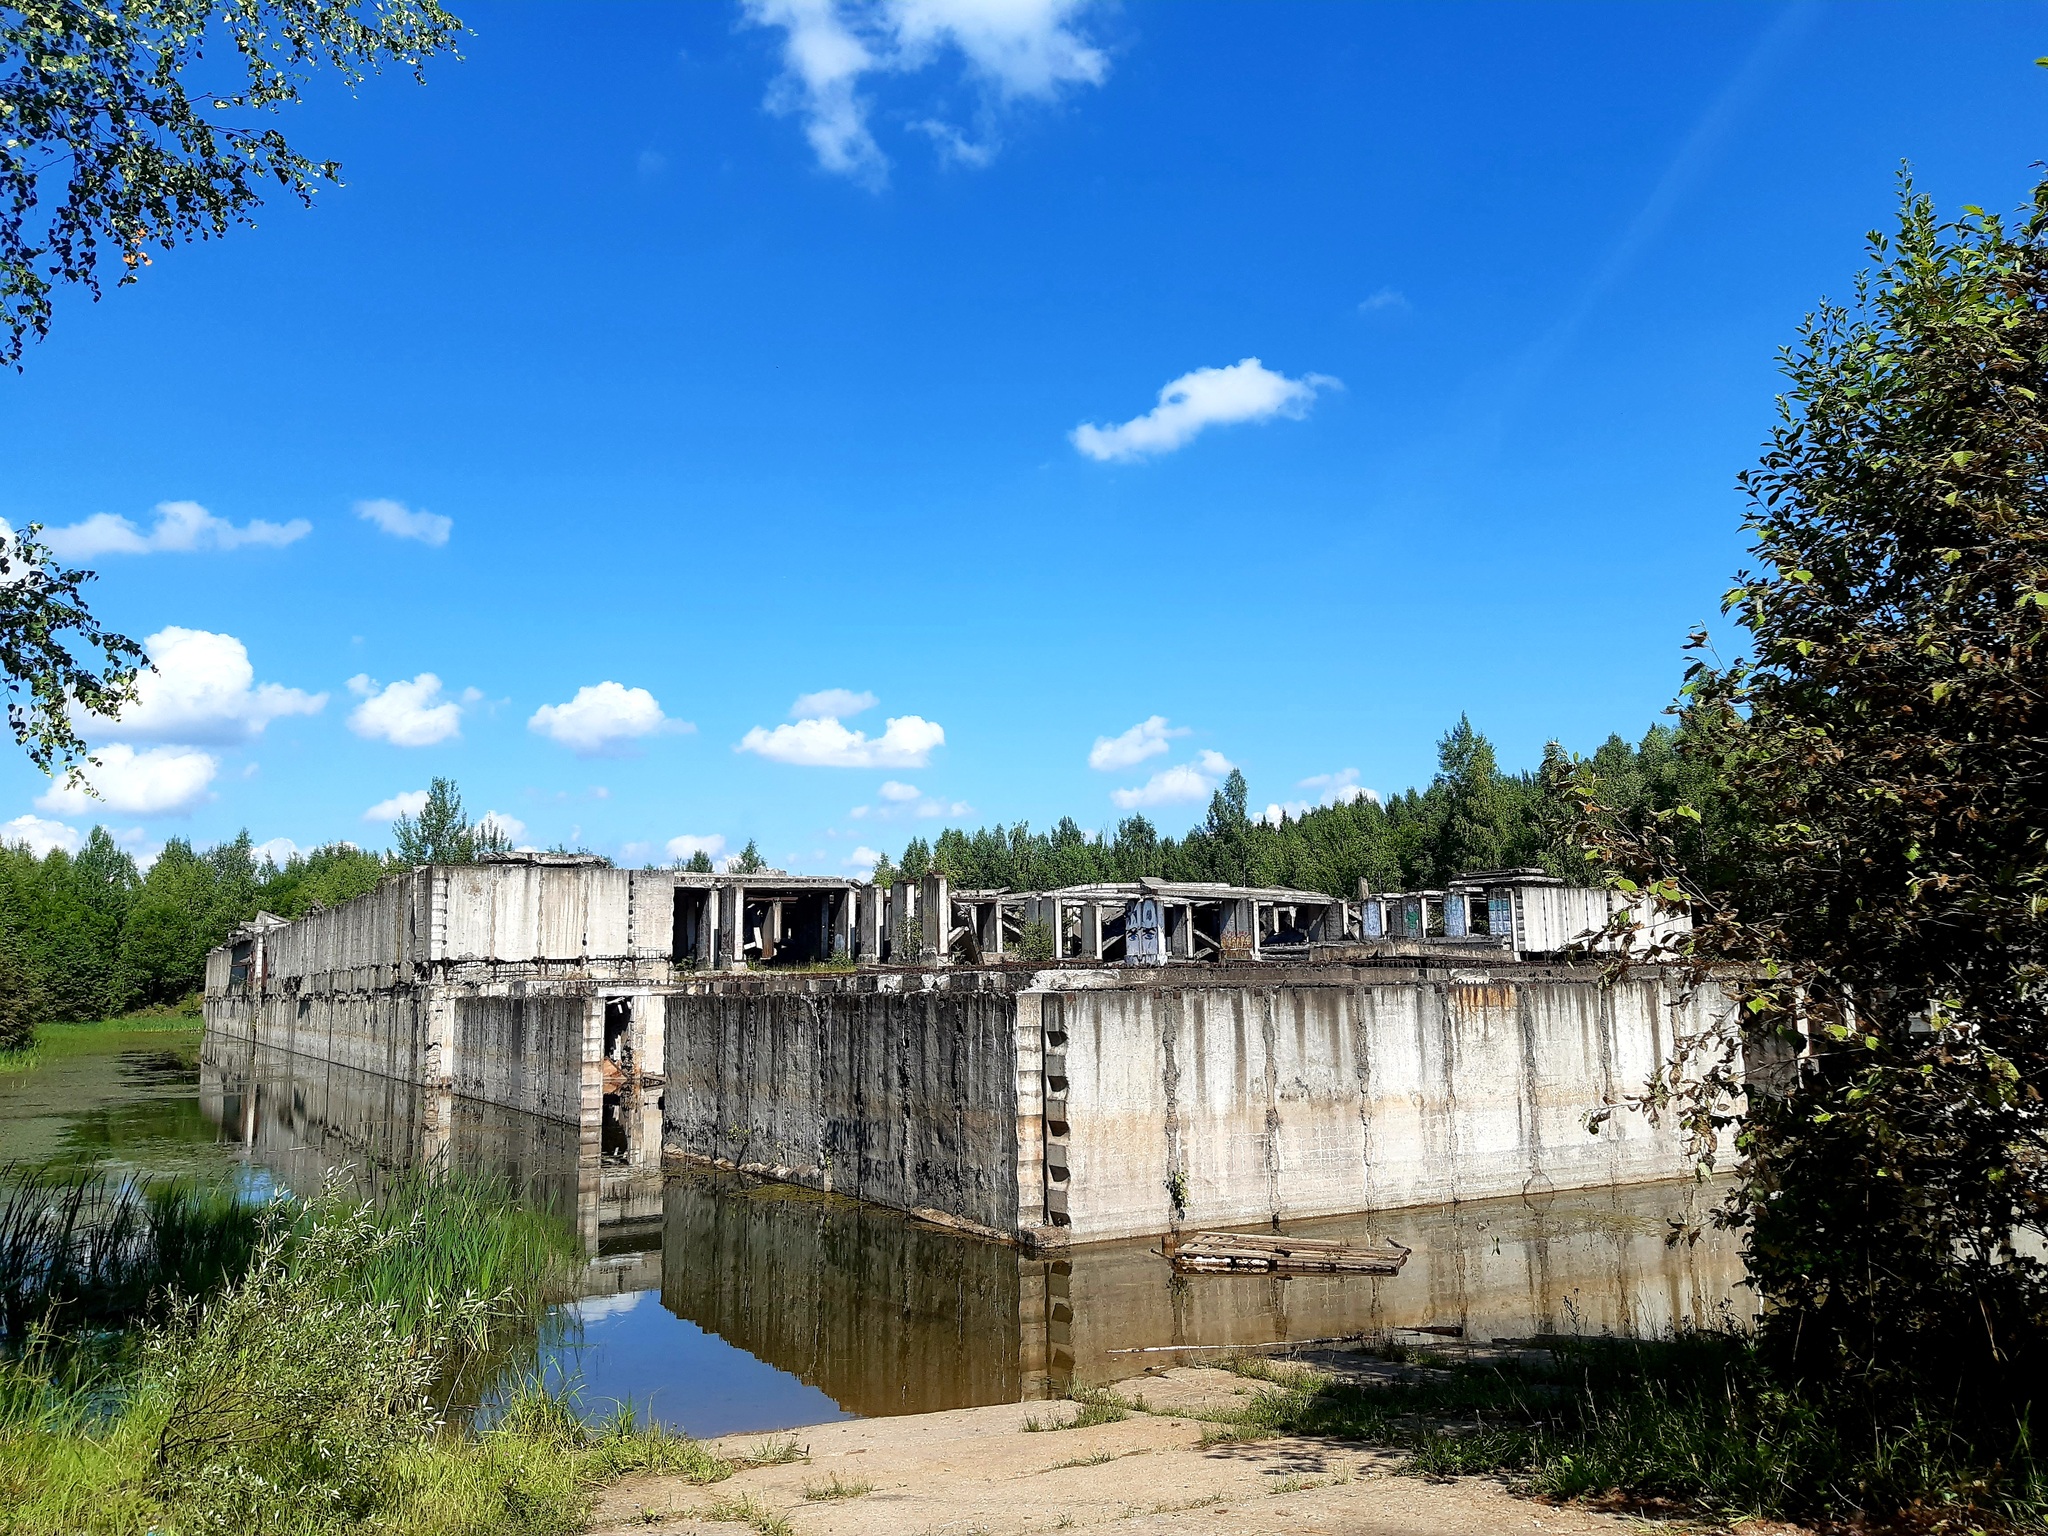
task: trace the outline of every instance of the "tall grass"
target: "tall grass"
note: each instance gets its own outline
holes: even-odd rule
[[[38,1277],[20,1284],[22,1331],[0,1358],[0,1531],[27,1533],[241,1531],[565,1532],[579,1528],[595,1484],[630,1470],[659,1469],[708,1483],[732,1469],[688,1440],[641,1427],[628,1415],[589,1429],[562,1400],[528,1384],[489,1430],[466,1428],[461,1403],[516,1359],[580,1255],[572,1233],[551,1218],[517,1206],[488,1183],[419,1175],[403,1178],[366,1204],[332,1186],[314,1201],[236,1206],[224,1191],[60,1183],[45,1175],[19,1180],[5,1207],[14,1241]],[[245,1247],[208,1239],[229,1232]]]
[[[172,1294],[209,1294],[248,1268],[265,1216],[226,1185],[180,1180],[148,1184],[105,1177],[73,1177],[47,1168],[0,1167],[0,1349],[21,1349],[33,1334],[49,1339],[121,1330],[160,1317]]]

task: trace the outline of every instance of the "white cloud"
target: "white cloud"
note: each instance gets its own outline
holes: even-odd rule
[[[418,541],[433,547],[446,546],[454,525],[450,517],[421,510],[415,512],[396,500],[373,499],[355,502],[354,511],[358,517],[374,524],[385,533],[398,538]]]
[[[25,844],[39,858],[56,849],[75,853],[82,844],[83,836],[79,830],[62,822],[25,814],[0,825],[0,841],[10,845]]]
[[[252,855],[259,867],[266,858],[282,869],[292,857],[301,851],[292,839],[277,837],[256,845],[252,848]]]
[[[1169,751],[1169,739],[1190,735],[1190,728],[1171,727],[1166,717],[1154,715],[1115,737],[1097,737],[1087,759],[1091,768],[1108,771],[1128,768],[1146,759]]]
[[[347,717],[351,730],[367,739],[382,740],[401,747],[429,746],[459,736],[463,703],[442,697],[442,681],[432,672],[423,672],[413,679],[381,685],[362,673],[348,680],[348,688],[363,700]]]
[[[194,501],[171,501],[155,506],[156,522],[145,533],[126,517],[105,513],[96,514],[76,524],[45,530],[41,538],[60,558],[81,559],[104,554],[144,554],[156,552],[188,552],[210,549],[228,550],[247,545],[285,547],[310,533],[312,525],[302,518],[279,524],[257,519],[240,526],[218,517]]]
[[[362,820],[369,822],[391,822],[401,815],[416,817],[424,810],[429,798],[429,790],[421,789],[400,792],[366,809],[362,814]]]
[[[1376,792],[1359,784],[1359,772],[1354,768],[1346,768],[1330,774],[1313,775],[1298,782],[1298,787],[1319,791],[1319,804],[1326,806],[1351,803],[1364,798],[1378,804],[1379,798]]]
[[[1358,771],[1354,768],[1346,768],[1333,773],[1314,775],[1299,781],[1298,787],[1319,792],[1315,800],[1293,800],[1268,804],[1263,816],[1264,821],[1276,826],[1285,818],[1298,818],[1313,809],[1364,800],[1379,803],[1377,792],[1358,784]]]
[[[1176,765],[1156,773],[1143,785],[1112,790],[1112,802],[1126,810],[1198,801],[1208,798],[1234,766],[1218,752],[1204,749],[1193,763]]]
[[[972,809],[968,802],[956,800],[950,802],[935,798],[927,798],[918,803],[915,814],[919,819],[957,818],[969,814]]]
[[[1369,313],[1393,311],[1405,311],[1411,308],[1409,300],[1398,290],[1391,287],[1381,287],[1357,305],[1359,313]]]
[[[877,188],[886,180],[888,162],[868,126],[869,102],[859,90],[863,77],[882,72],[916,72],[948,53],[956,53],[983,95],[981,143],[971,143],[957,128],[932,118],[916,123],[953,159],[976,165],[987,163],[996,148],[992,130],[997,107],[1026,98],[1051,99],[1067,86],[1100,84],[1108,74],[1108,60],[1073,25],[1090,0],[744,0],[745,15],[756,25],[782,29],[784,73],[770,91],[766,105],[775,112],[803,117],[807,137],[823,168]]]
[[[790,719],[832,718],[842,720],[855,716],[875,706],[879,699],[871,692],[840,689],[828,689],[799,696],[788,711]]]
[[[82,785],[59,779],[35,802],[43,810],[59,813],[87,814],[102,808],[131,815],[183,814],[203,801],[219,767],[215,758],[202,751],[186,746],[161,746],[138,752],[129,745],[116,743],[95,749],[98,765],[83,767],[83,778],[100,792],[97,799]]]
[[[1078,451],[1098,461],[1129,460],[1180,449],[1208,426],[1267,420],[1279,415],[1295,420],[1305,416],[1319,389],[1342,387],[1338,380],[1318,373],[1292,379],[1264,367],[1257,357],[1248,357],[1229,367],[1195,369],[1162,387],[1154,410],[1116,426],[1080,425],[1069,436]]]
[[[872,871],[883,855],[877,850],[861,844],[846,856],[842,862],[847,868]]]
[[[494,828],[509,842],[516,845],[526,834],[528,829],[526,823],[510,814],[487,809],[479,820],[479,825]]]
[[[726,838],[720,834],[700,835],[685,834],[670,839],[664,847],[671,859],[686,860],[700,851],[715,860],[722,854],[727,844]]]
[[[568,703],[542,705],[528,721],[529,729],[585,756],[617,752],[629,742],[666,731],[690,731],[689,723],[670,720],[647,689],[625,687],[611,680],[592,686],[582,686]]]
[[[757,726],[749,730],[734,750],[756,753],[772,760],[801,765],[856,768],[921,768],[928,764],[931,751],[945,742],[943,728],[916,715],[888,718],[881,736],[871,739],[862,732],[850,730],[832,716],[804,719],[769,730]]]
[[[329,697],[271,683],[256,684],[246,646],[235,636],[172,626],[149,636],[144,645],[156,670],[143,672],[137,680],[137,701],[122,711],[116,724],[80,714],[81,725],[89,731],[95,727],[133,739],[193,743],[234,742],[256,736],[275,718],[319,713]]]
[[[893,780],[883,781],[878,792],[881,798],[893,802],[902,802],[917,799],[921,793],[916,786]]]

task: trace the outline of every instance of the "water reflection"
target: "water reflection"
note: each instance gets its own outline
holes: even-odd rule
[[[343,1164],[370,1182],[422,1161],[495,1176],[576,1226],[588,1256],[555,1358],[580,1372],[591,1407],[628,1399],[657,1419],[696,1434],[775,1429],[837,1416],[898,1414],[1013,1401],[1201,1355],[1167,1348],[1326,1338],[1394,1328],[1457,1325],[1479,1340],[1560,1331],[1653,1332],[1714,1317],[1735,1303],[1740,1265],[1730,1236],[1711,1232],[1697,1246],[1666,1246],[1669,1219],[1702,1213],[1717,1191],[1665,1184],[1381,1215],[1370,1227],[1415,1249],[1400,1276],[1175,1276],[1151,1242],[1090,1245],[1054,1259],[978,1241],[836,1197],[709,1171],[672,1174],[602,1155],[601,1125],[568,1126],[308,1059],[208,1041],[201,1057],[197,1102],[220,1136],[284,1186],[306,1193]],[[1296,1223],[1293,1229],[1336,1237],[1365,1231],[1362,1218]]]

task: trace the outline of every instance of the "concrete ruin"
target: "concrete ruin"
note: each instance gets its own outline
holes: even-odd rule
[[[1233,1225],[1668,1179],[1692,1169],[1675,1130],[1622,1116],[1589,1134],[1584,1113],[1640,1085],[1720,999],[1680,998],[1654,969],[1612,986],[1572,946],[1596,946],[1622,899],[1524,870],[1480,872],[1439,891],[1335,898],[1324,893],[1152,880],[1041,892],[955,890],[939,875],[889,888],[816,877],[616,869],[589,857],[527,854],[399,873],[365,896],[288,923],[265,913],[209,955],[205,1004],[210,1050],[291,1054],[569,1126],[585,1150],[617,1170],[658,1170],[664,1158],[741,1170],[911,1211],[934,1221],[1041,1248],[1156,1232],[1182,1224]],[[1683,920],[1644,910],[1645,925]]]

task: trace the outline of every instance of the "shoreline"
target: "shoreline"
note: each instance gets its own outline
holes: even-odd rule
[[[783,1465],[751,1467],[710,1488],[667,1477],[630,1477],[601,1490],[587,1530],[594,1536],[651,1531],[710,1536],[744,1523],[763,1536],[1019,1536],[1044,1531],[1095,1528],[1126,1532],[1229,1532],[1231,1536],[1293,1536],[1304,1531],[1500,1536],[1506,1529],[1593,1536],[1641,1530],[1643,1517],[1538,1503],[1491,1477],[1430,1480],[1401,1473],[1407,1453],[1366,1442],[1319,1437],[1224,1438],[1219,1418],[1242,1406],[1263,1384],[1213,1366],[1172,1366],[1120,1383],[1126,1416],[1094,1423],[1090,1402],[1030,1402],[813,1425],[771,1435],[738,1435],[705,1442],[714,1454],[742,1457],[768,1442],[794,1441],[806,1455]]]

